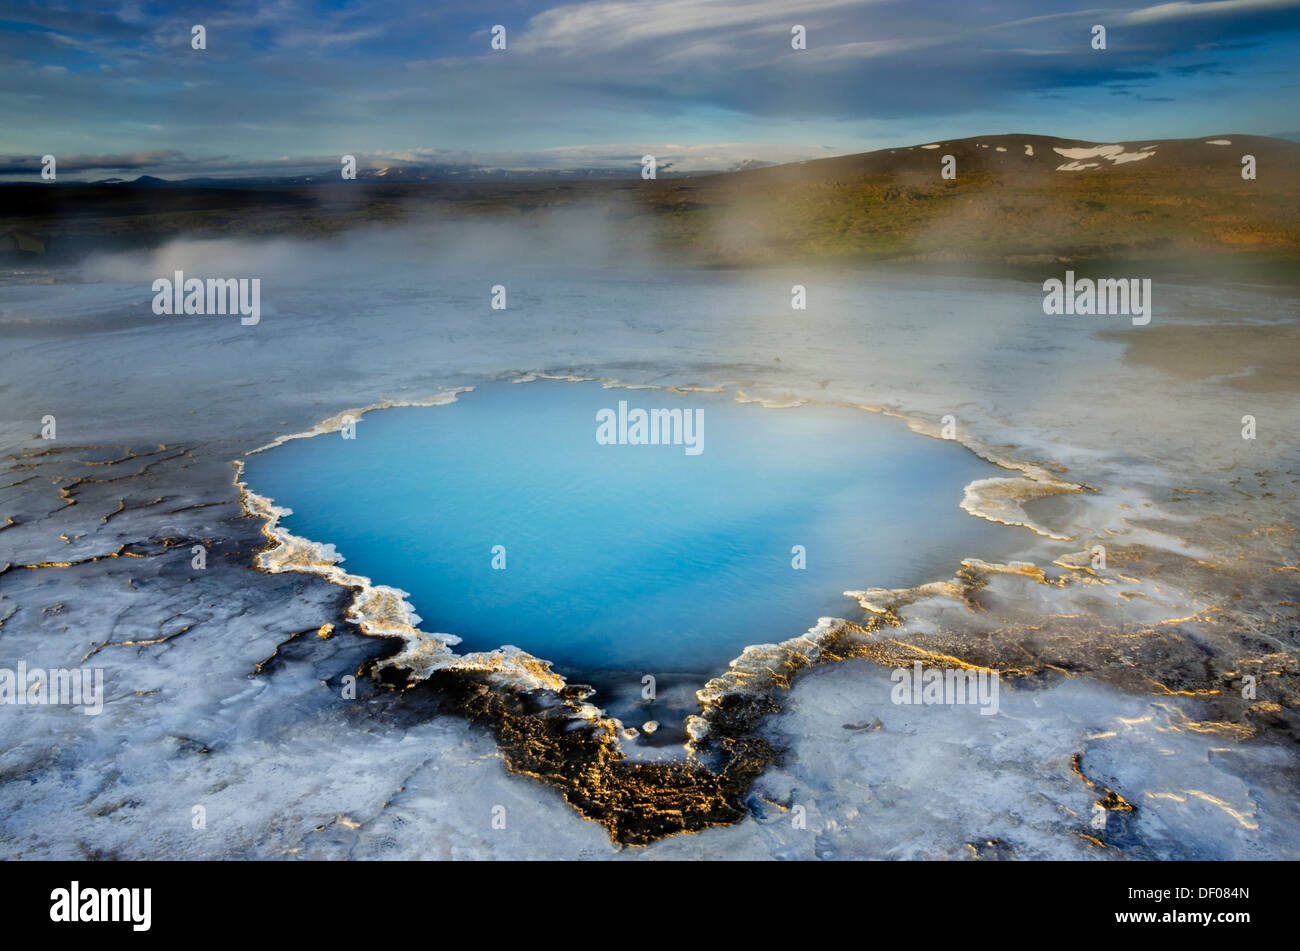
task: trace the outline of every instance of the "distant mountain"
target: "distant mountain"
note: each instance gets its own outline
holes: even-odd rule
[[[1234,279],[1300,282],[1300,144],[1285,139],[1221,132],[1193,138],[1098,142],[1016,133],[936,140],[864,153],[659,183],[658,206],[670,211],[676,244],[698,248],[711,262],[752,264],[813,259],[884,261],[947,267],[997,268],[1033,276],[1062,262],[1078,268],[1120,260],[1192,274],[1235,274]],[[729,214],[741,217],[747,228],[717,229]]]
[[[76,181],[67,184],[87,184],[95,186],[120,186],[143,187],[169,187],[180,183],[154,176],[142,175],[134,179],[125,179],[116,177],[88,182],[89,183]]]
[[[1099,142],[1017,133],[950,139],[836,157],[791,163],[754,170],[737,169],[743,176],[765,181],[850,180],[864,175],[895,174],[913,176],[919,173],[937,178],[942,156],[953,155],[957,176],[972,172],[1001,174],[1044,173],[1080,173],[1179,167],[1204,168],[1240,168],[1241,155],[1248,154],[1292,167],[1300,155],[1297,143],[1281,138],[1231,133],[1209,135],[1190,139],[1157,139]]]
[[[682,174],[661,164],[658,180],[646,181],[633,170],[580,168],[529,172],[459,166],[394,166],[361,171],[357,182],[341,183],[336,172],[282,178],[103,181],[95,187],[17,183],[6,186],[0,226],[48,233],[47,255],[72,257],[98,247],[155,244],[184,233],[211,236],[330,235],[358,227],[441,220],[447,216],[562,214],[567,207],[614,222],[647,221],[662,252],[688,262],[720,266],[781,265],[804,261],[879,262],[1023,275],[1041,281],[1045,268],[1115,265],[1174,271],[1300,283],[1300,144],[1281,138],[1225,133],[1194,138],[1099,142],[1017,133],[924,142],[858,154],[777,165],[747,159],[726,170]]]
[[[757,176],[760,181],[850,180],[860,175],[914,175],[924,170],[933,172],[944,155],[953,155],[959,174],[976,171],[1001,174],[1031,172],[1082,172],[1176,166],[1202,167],[1246,154],[1274,156],[1285,162],[1294,161],[1297,132],[1275,137],[1224,133],[1189,139],[1157,139],[1102,143],[1022,133],[1011,133],[942,140],[829,158],[778,164],[748,157],[726,168],[680,171],[670,163],[659,164],[657,179],[677,180],[729,174]],[[623,167],[582,167],[526,170],[451,164],[399,165],[358,170],[356,182],[377,184],[530,183],[640,181],[640,164]],[[344,185],[337,168],[307,174],[167,179],[146,175],[131,180],[115,177],[90,182],[60,179],[60,184],[137,188],[227,188]],[[3,184],[20,185],[26,182],[12,181]]]
[[[378,184],[443,184],[459,182],[487,183],[492,182],[517,182],[612,181],[641,179],[640,164],[625,168],[583,167],[561,169],[521,170],[462,165],[392,166],[357,170],[357,182]],[[141,176],[133,180],[110,178],[88,183],[97,186],[239,188],[257,186],[300,186],[345,184],[337,169],[302,175],[274,176],[250,176],[229,178],[201,177],[168,180],[150,176]],[[680,172],[665,163],[659,166],[658,177],[673,178],[767,167],[775,164],[754,159],[747,159],[727,169]]]

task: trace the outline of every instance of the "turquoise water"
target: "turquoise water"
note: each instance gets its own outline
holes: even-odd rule
[[[809,406],[779,410],[735,403],[728,395],[600,388],[598,384],[540,382],[487,384],[445,406],[390,409],[370,414],[357,424],[354,441],[333,433],[297,440],[247,459],[248,487],[294,510],[282,523],[296,535],[336,545],[349,571],[407,591],[427,630],[457,634],[465,651],[515,644],[570,673],[595,670],[710,672],[723,668],[747,644],[777,641],[804,632],[822,615],[861,617],[861,609],[841,592],[866,587],[899,587],[950,576],[964,556],[997,554],[1013,531],[969,516],[958,508],[965,483],[999,472],[958,445],[913,434],[900,422],[850,408]],[[688,455],[685,445],[600,445],[596,439],[598,412],[619,404],[702,411],[702,452]],[[806,569],[791,567],[796,544],[806,549]],[[495,546],[504,546],[504,569],[493,568]]]

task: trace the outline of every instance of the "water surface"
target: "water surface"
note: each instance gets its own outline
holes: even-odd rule
[[[821,615],[860,617],[861,611],[843,590],[903,586],[950,576],[964,556],[992,556],[1007,546],[1009,529],[969,516],[958,507],[967,482],[1000,472],[957,444],[919,436],[897,421],[852,408],[819,406],[778,409],[736,403],[731,395],[603,388],[596,384],[542,382],[487,384],[445,406],[388,409],[363,418],[352,441],[334,433],[289,442],[247,460],[248,487],[294,510],[282,523],[296,535],[336,545],[349,571],[407,591],[427,630],[459,635],[463,651],[514,644],[569,671],[618,670],[717,672],[749,644],[783,640],[807,630]],[[620,400],[635,408],[676,408],[703,411],[702,452],[691,456],[682,445],[600,445],[596,439],[598,411],[617,408]],[[806,568],[795,568],[795,546],[803,546]]]

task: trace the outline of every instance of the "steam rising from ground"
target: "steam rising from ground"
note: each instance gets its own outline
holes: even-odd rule
[[[1051,663],[1080,677],[1059,688],[1030,678],[1002,698],[1017,740],[1009,746],[914,709],[901,720],[867,678],[830,673],[792,682],[789,718],[772,724],[796,764],[766,778],[744,823],[652,847],[651,854],[804,855],[892,854],[907,841],[926,841],[925,854],[962,855],[968,842],[1003,841],[1014,855],[1073,854],[1095,792],[1068,769],[1069,755],[1083,751],[1082,772],[1138,805],[1136,823],[1115,833],[1115,852],[1173,857],[1190,835],[1197,855],[1298,854],[1283,836],[1291,807],[1259,764],[1294,777],[1294,758],[1278,742],[1294,731],[1296,516],[1293,378],[1272,370],[1245,393],[1233,380],[1169,373],[1148,351],[1128,360],[1138,329],[1044,316],[1037,285],[795,266],[751,272],[665,268],[655,256],[653,235],[589,209],[557,211],[520,227],[511,217],[471,224],[447,215],[315,241],[178,241],[151,252],[97,253],[76,270],[10,275],[0,287],[0,326],[6,330],[0,434],[7,451],[0,544],[0,620],[9,657],[47,668],[103,663],[110,697],[100,718],[29,709],[5,731],[2,827],[14,856],[611,854],[606,836],[529,778],[505,775],[485,737],[452,718],[403,723],[401,708],[340,703],[338,682],[377,647],[345,627],[350,592],[307,575],[252,570],[264,523],[240,510],[230,461],[354,406],[421,399],[498,374],[533,371],[655,385],[733,385],[774,404],[813,399],[881,408],[935,429],[950,414],[960,439],[1011,465],[1030,465],[1083,490],[1017,504],[1043,533],[1017,528],[1019,569],[971,559],[925,590],[881,591],[866,577],[844,615],[899,617],[874,646],[884,663],[915,649],[999,668]],[[1221,290],[1158,285],[1154,321],[1169,352],[1198,352],[1203,326],[1284,329],[1300,320],[1296,299],[1241,287]],[[970,745],[1016,783],[979,782],[966,811],[915,836],[914,810],[935,772],[877,774],[874,806],[854,800],[849,786],[892,755],[938,769],[934,751]],[[173,272],[263,278],[263,321],[153,316],[148,283]],[[1109,747],[1095,736],[1151,713],[1155,735]],[[1013,826],[1004,790],[1062,804]],[[1150,769],[1164,735],[1195,765],[1171,773]],[[869,741],[910,731],[947,740],[876,752]],[[508,805],[510,833],[492,839],[487,801]],[[782,809],[809,805],[811,836],[795,835]],[[755,671],[735,671],[726,689],[772,689]],[[213,818],[204,837],[190,829],[189,809],[202,801]],[[207,571],[191,571],[188,544],[202,540],[210,549]],[[871,737],[841,728],[879,717],[885,733]],[[53,445],[36,437],[43,415],[59,418]],[[1095,572],[1083,552],[1105,545],[1109,568]],[[808,310],[791,310],[791,284],[808,287]],[[1240,438],[1244,413],[1260,421],[1257,440]],[[505,284],[509,308],[492,310],[490,288]],[[1243,698],[1240,679],[1258,673],[1259,697]],[[839,729],[862,749],[843,758]],[[1034,720],[1038,694],[1054,717]],[[1154,697],[1180,712],[1150,711]]]

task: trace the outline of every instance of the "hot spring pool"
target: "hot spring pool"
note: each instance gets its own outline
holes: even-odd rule
[[[460,650],[484,650],[512,643],[572,674],[596,670],[709,673],[723,669],[746,645],[783,640],[807,630],[821,615],[859,617],[862,610],[841,592],[869,587],[899,587],[951,576],[963,557],[1005,550],[1011,530],[970,516],[959,508],[966,483],[1001,472],[957,444],[916,435],[899,421],[851,408],[816,406],[779,409],[736,403],[731,394],[679,393],[657,389],[605,389],[596,383],[533,382],[485,384],[448,405],[374,411],[357,424],[355,440],[336,432],[292,441],[246,459],[248,488],[293,510],[281,523],[295,535],[336,545],[348,571],[409,592],[424,629],[461,636]],[[619,401],[632,409],[678,409],[700,425],[693,444],[633,444],[635,425],[619,443]],[[597,442],[600,411],[612,410],[611,445]],[[801,545],[806,568],[795,567]]]

